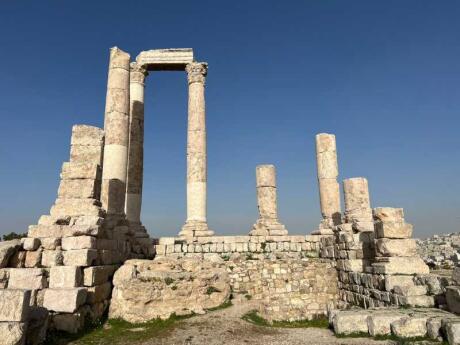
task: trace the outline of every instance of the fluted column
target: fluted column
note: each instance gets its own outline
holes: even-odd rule
[[[101,200],[103,206],[109,214],[124,214],[126,186],[128,147],[129,117],[129,95],[130,73],[130,55],[116,47],[110,49],[110,58],[106,101],[104,126],[105,138],[102,181]]]
[[[264,236],[270,235],[274,236],[281,235],[287,235],[288,233],[283,224],[280,223],[278,219],[277,202],[276,171],[274,165],[270,165],[258,165],[256,168],[256,176],[257,198],[259,216],[257,221],[253,226],[250,235],[255,236],[259,235]]]
[[[332,226],[340,224],[341,220],[340,189],[338,181],[337,183],[338,169],[336,143],[335,135],[325,133],[316,134],[316,147],[317,171],[320,201],[321,212],[323,219],[320,225],[320,228],[332,228]]]
[[[148,75],[146,69],[133,62],[130,66],[130,102],[129,125],[129,139],[128,160],[127,183],[125,212],[128,220],[133,223],[140,223],[140,219],[142,198],[143,173],[144,135],[144,99],[145,77]]]
[[[189,89],[188,100],[188,121],[187,144],[187,220],[179,235],[186,237],[209,236],[214,233],[208,229],[206,214],[206,203],[207,165],[206,142],[205,107],[205,98],[204,94],[205,82],[205,78],[207,74],[207,63],[202,63],[194,62],[187,65],[186,68]]]

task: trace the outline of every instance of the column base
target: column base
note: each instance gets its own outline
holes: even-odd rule
[[[281,236],[288,235],[288,232],[284,225],[280,223],[277,219],[258,219],[256,223],[254,224],[252,229],[249,234],[251,236]]]
[[[199,237],[212,236],[214,235],[214,231],[210,230],[206,222],[194,221],[187,221],[182,228],[182,229],[179,233],[179,237],[190,238]]]

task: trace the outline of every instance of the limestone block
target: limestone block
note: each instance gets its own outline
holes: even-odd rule
[[[24,238],[21,240],[23,247],[23,249],[27,251],[34,251],[38,249],[40,245],[40,239],[36,238],[32,238],[26,237],[28,238]]]
[[[91,198],[98,199],[100,194],[100,181],[91,179],[71,179],[67,180],[61,180],[58,190],[58,198]]]
[[[125,281],[128,281],[136,277],[136,267],[132,265],[126,263],[118,269],[114,274],[113,283],[115,286],[120,285]]]
[[[175,237],[161,237],[159,240],[159,244],[162,245],[171,245],[175,244]]]
[[[411,224],[402,222],[390,222],[384,223],[378,220],[375,224],[375,234],[376,238],[387,238],[400,239],[411,238],[413,230],[413,226]]]
[[[84,320],[85,322],[84,315],[80,312],[70,314],[59,314],[53,315],[53,325],[56,330],[74,334],[79,332],[84,326]]]
[[[74,313],[80,306],[84,304],[86,300],[87,290],[86,288],[61,288],[57,289],[47,289],[45,290],[43,306],[49,310],[59,312]]]
[[[403,223],[404,221],[404,212],[402,208],[380,207],[378,207],[373,209],[373,216],[375,219],[380,221],[384,223],[391,222]]]
[[[373,269],[375,274],[399,274],[403,275],[405,274],[409,275],[418,274],[429,274],[429,269],[422,259],[418,257],[389,257],[387,258],[378,258],[381,259],[377,262],[372,264]]]
[[[168,70],[176,68],[183,71],[186,65],[194,61],[193,50],[190,48],[170,48],[168,49],[155,49],[146,51],[142,51],[136,58],[137,64],[146,68],[157,70]]]
[[[103,144],[104,135],[104,131],[100,128],[92,126],[86,125],[74,125],[72,129],[71,145],[93,145],[97,146]]]
[[[87,288],[87,296],[86,303],[92,304],[100,302],[109,298],[111,294],[112,290],[112,284],[109,282],[107,282],[102,284]]]
[[[369,197],[368,182],[366,178],[360,177],[345,179],[343,182],[344,195],[345,205],[346,212],[358,209],[366,209],[370,208],[370,201]]]
[[[97,241],[95,237],[89,236],[76,236],[74,237],[68,237],[62,238],[62,249],[64,250],[85,249],[96,249],[96,247]]]
[[[81,216],[73,217],[70,224],[79,227],[97,228],[99,226],[103,224],[104,220],[104,218],[97,216],[93,216],[83,215]]]
[[[61,251],[59,250],[45,250],[42,252],[41,261],[41,266],[46,267],[50,267],[62,265],[63,261],[63,255]]]
[[[18,322],[0,322],[0,326],[1,342],[2,345],[25,345],[26,332],[27,326],[26,328],[26,323]]]
[[[97,260],[98,256],[97,250],[91,249],[80,249],[78,250],[68,250],[63,252],[63,261],[64,265],[69,266],[89,266],[93,265],[96,260]]]
[[[460,267],[455,267],[452,272],[452,279],[456,285],[460,285]]]
[[[404,296],[417,296],[426,295],[427,293],[427,289],[425,285],[413,285],[415,286],[406,285],[398,286],[400,285],[394,287],[394,293]]]
[[[378,313],[370,315],[367,320],[368,322],[369,334],[372,336],[391,335],[391,323],[400,319],[405,315],[397,312],[386,312],[384,313]]]
[[[100,180],[102,176],[101,175],[101,169],[99,165],[94,163],[88,162],[64,162],[62,167],[61,174],[61,179],[65,180],[74,179],[83,179]]]
[[[61,245],[61,238],[49,237],[47,238],[41,238],[41,245],[43,249],[48,250],[56,250],[57,247]]]
[[[16,253],[20,246],[20,240],[14,240],[10,241],[6,241],[0,242],[0,268],[2,268],[7,267],[8,263],[8,262],[12,256]]]
[[[460,313],[460,287],[456,286],[449,286],[447,287],[446,288],[446,293],[445,293],[447,305],[449,310],[450,311],[454,313]]]
[[[344,335],[361,332],[364,333],[369,333],[368,324],[367,320],[370,313],[363,311],[342,311],[335,316],[333,320],[333,327],[336,334]]]
[[[84,279],[84,286],[91,286],[104,284],[105,282],[109,281],[110,277],[112,277],[114,273],[118,267],[117,265],[113,265],[109,266],[97,266],[89,267],[85,268],[83,272]]]
[[[9,288],[10,289],[0,289],[0,321],[11,321],[22,322],[27,320],[29,313],[29,307],[31,294],[31,290],[25,290]]]
[[[276,187],[276,177],[275,166],[273,165],[258,165],[256,168],[256,183],[257,187]]]
[[[416,307],[425,307],[427,308],[434,307],[435,303],[434,302],[434,297],[432,296],[420,295],[413,295],[411,296],[406,296],[398,297],[398,300],[399,304],[407,306]]]
[[[444,331],[447,336],[448,342],[451,345],[459,345],[460,343],[460,320],[443,320],[442,323]]]
[[[70,225],[68,226],[63,226],[62,229],[62,237],[87,236],[97,236],[101,234],[102,230],[100,226],[94,225]]]
[[[391,291],[397,286],[403,287],[404,286],[410,286],[408,287],[414,286],[413,276],[403,275],[388,275],[386,276],[385,277],[385,290],[387,291]]]
[[[42,289],[47,287],[47,283],[46,270],[42,268],[15,268],[9,270],[9,278],[8,289],[24,289],[35,290]]]
[[[31,225],[33,226],[29,226],[28,233],[28,237],[35,238],[47,237],[51,237],[58,238],[62,236],[62,226],[60,225]]]
[[[427,317],[413,316],[415,317],[404,317],[398,320],[391,323],[391,329],[393,334],[399,337],[403,338],[422,337],[426,336],[427,332],[427,328],[426,324],[427,320]]]
[[[389,257],[397,256],[402,257],[408,257],[417,255],[417,250],[416,243],[414,239],[396,239],[380,238],[375,241],[376,256]]]
[[[84,145],[71,145],[70,154],[70,161],[73,165],[73,163],[81,163],[83,162],[96,164],[102,166],[102,146]]]
[[[54,266],[56,267],[51,267],[50,271],[49,288],[72,288],[81,286],[82,280],[82,271],[80,267],[76,266]]]
[[[70,216],[72,217],[85,215],[90,216],[103,216],[103,211],[99,205],[100,204],[97,200],[93,199],[66,198],[64,199],[58,198],[55,203],[52,207],[50,211],[51,216]],[[48,235],[51,237],[60,237],[58,236]],[[45,236],[34,236],[37,237],[47,237]]]
[[[41,265],[41,260],[42,252],[41,250],[38,250],[34,251],[27,251],[26,254],[24,265],[27,268],[40,267]]]

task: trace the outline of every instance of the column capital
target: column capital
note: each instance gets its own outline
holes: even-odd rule
[[[207,74],[208,64],[205,62],[194,62],[187,64],[187,65],[185,69],[187,73],[188,82],[189,84],[197,82],[205,84],[205,78]]]
[[[145,79],[145,78],[148,74],[147,70],[143,67],[135,62],[131,62],[130,65],[130,82],[133,83],[138,83],[144,85]]]

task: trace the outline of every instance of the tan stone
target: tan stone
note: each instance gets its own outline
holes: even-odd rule
[[[79,307],[85,303],[86,299],[87,292],[86,288],[61,288],[57,289],[47,289],[45,290],[43,306],[49,310],[57,312],[74,313]]]
[[[42,252],[41,250],[38,250],[34,251],[27,251],[26,254],[24,265],[27,268],[39,267],[41,264],[41,260]]]
[[[48,238],[41,238],[41,244],[44,250],[56,250],[57,247],[61,245],[61,239],[59,238],[50,237]]]
[[[9,288],[10,289],[0,289],[0,321],[13,321],[22,322],[27,320],[29,314],[29,310],[30,298],[31,294],[30,290],[25,290]]]
[[[350,211],[358,209],[370,209],[370,200],[369,196],[368,183],[366,178],[360,177],[355,178],[350,178],[343,181],[344,194],[345,204],[346,211]]]
[[[391,335],[391,323],[400,319],[405,315],[400,313],[394,312],[384,312],[386,313],[381,313],[370,315],[368,319],[369,334],[374,337],[376,336]]]
[[[100,192],[100,183],[98,180],[88,179],[62,179],[58,191],[58,198],[91,198],[98,199]]]
[[[381,258],[382,261],[377,262],[372,265],[375,274],[405,274],[409,275],[418,274],[428,274],[429,270],[428,266],[424,263],[422,259],[418,257],[390,257],[386,258]]]
[[[101,146],[77,145],[71,145],[70,156],[70,163],[77,163],[90,162],[98,165],[102,165],[102,156],[103,152]]]
[[[91,287],[86,288],[88,292],[87,295],[87,303],[92,304],[100,302],[109,298],[111,294],[112,290],[112,284],[109,282],[105,282],[105,283]]]
[[[108,281],[118,267],[114,265],[112,266],[97,266],[89,267],[84,269],[84,285],[87,286],[101,285]]]
[[[102,145],[104,137],[104,133],[103,130],[97,127],[86,125],[74,125],[72,128],[71,145],[78,145],[89,146]]]
[[[42,289],[47,287],[47,282],[46,271],[42,268],[14,268],[9,270],[9,276],[8,289],[26,289],[33,290]]]
[[[375,223],[375,232],[376,238],[393,238],[398,239],[411,238],[413,230],[413,226],[410,224],[402,222],[389,222],[383,223],[379,221]]]
[[[74,237],[66,237],[62,238],[62,249],[65,250],[88,249],[95,249],[97,245],[97,240],[95,237],[89,236],[76,236]]]
[[[368,324],[367,320],[370,313],[363,311],[352,311],[348,312],[342,311],[337,314],[333,319],[333,326],[335,334],[346,335],[356,333],[369,333]]]
[[[59,250],[44,250],[42,253],[41,261],[41,265],[44,267],[50,267],[62,265],[63,261],[63,255],[61,251]]]
[[[28,230],[28,237],[32,238],[51,237],[58,238],[62,236],[62,226],[60,225],[33,225],[35,226],[30,226]]]
[[[23,238],[22,241],[23,249],[27,251],[34,251],[38,249],[40,245],[40,239],[36,238]]]
[[[96,260],[97,260],[98,256],[97,250],[91,249],[81,249],[79,250],[69,250],[63,252],[63,261],[64,265],[69,266],[89,266],[93,265]]]
[[[412,276],[404,275],[389,275],[385,276],[385,290],[387,291],[391,291],[397,286],[403,287],[404,286],[414,286],[413,278]]]
[[[98,205],[98,201],[94,199],[67,198],[64,199],[58,198],[55,203],[50,210],[50,214],[57,217],[60,216],[70,216],[72,217],[85,215],[100,216],[104,213]],[[60,237],[55,235],[50,234],[48,237]],[[37,237],[47,237],[48,236],[36,236]]]
[[[2,345],[21,345],[25,344],[26,331],[27,327],[26,328],[26,323],[20,322],[0,322],[0,326],[1,342]]]
[[[391,323],[392,333],[397,336],[403,338],[422,337],[426,336],[427,332],[426,321],[427,323],[427,317],[405,317]]]
[[[373,209],[373,215],[375,219],[385,223],[388,222],[404,222],[404,212],[402,208],[380,207],[378,207]]]
[[[82,280],[82,272],[80,267],[76,266],[57,266],[55,267],[51,267],[50,271],[49,288],[72,288],[81,286]]]
[[[417,250],[416,243],[414,239],[394,239],[380,238],[375,241],[376,256],[391,257],[395,256],[404,257],[417,256]]]

